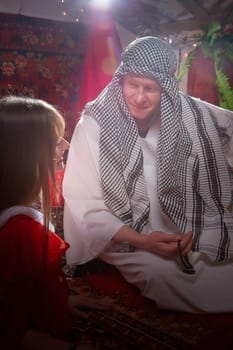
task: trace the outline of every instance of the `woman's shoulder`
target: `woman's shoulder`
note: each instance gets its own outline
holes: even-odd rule
[[[5,225],[8,221],[16,221],[23,222],[21,221],[28,222],[32,222],[34,221],[43,224],[43,215],[40,211],[28,206],[13,206],[4,210],[0,215],[0,228]]]
[[[14,237],[15,240],[18,236],[23,238],[24,237],[32,232],[35,232],[42,233],[44,229],[43,228],[43,224],[39,221],[28,215],[23,213],[19,213],[14,215],[13,215],[4,220],[4,223],[1,223],[0,228],[1,233],[11,234],[11,238],[10,236],[9,239]]]
[[[32,244],[41,240],[44,242],[45,230],[43,218],[43,214],[39,211],[29,207],[16,206],[9,208],[3,212],[0,216],[0,225],[1,237],[2,239],[4,234],[8,235],[8,240],[16,239],[23,240],[28,239],[27,245]],[[63,240],[54,233],[54,227],[51,223],[48,230],[49,244],[56,245],[59,247],[64,245],[63,242]]]
[[[41,261],[41,257],[43,253],[46,242],[46,233],[43,223],[34,216],[21,212],[10,216],[0,228],[1,248],[1,258],[7,259],[11,256],[13,256],[17,259],[21,259],[33,264],[37,261]],[[48,233],[48,240],[47,263],[52,263],[61,257],[69,246],[67,243],[53,232],[49,230]]]

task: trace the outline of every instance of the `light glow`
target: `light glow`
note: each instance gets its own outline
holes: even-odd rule
[[[92,0],[92,4],[96,7],[102,8],[106,8],[110,6],[110,0]]]

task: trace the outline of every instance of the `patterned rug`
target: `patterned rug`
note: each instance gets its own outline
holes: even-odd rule
[[[214,349],[228,350],[233,349],[233,314],[201,315],[158,310],[153,302],[141,296],[137,289],[127,283],[121,276],[115,268],[97,263],[94,268],[87,265],[79,266],[75,274],[76,277],[67,277],[67,279],[71,293],[77,293],[97,297],[104,297],[115,301],[113,310],[103,311],[92,311],[88,320],[74,320],[73,326],[79,337],[83,338],[95,345],[96,349],[141,350],[184,350],[188,349],[195,350],[203,350],[207,348]]]

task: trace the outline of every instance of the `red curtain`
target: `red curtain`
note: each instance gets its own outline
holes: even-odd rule
[[[89,30],[87,40],[85,60],[84,66],[83,68],[82,83],[80,90],[79,98],[77,102],[77,120],[86,103],[96,98],[97,96],[110,81],[114,72],[120,61],[121,50],[122,52],[120,41],[110,13],[106,10],[100,10],[93,8],[89,16]]]
[[[216,80],[216,76],[214,68],[214,63],[212,58],[207,58],[205,57],[201,48],[197,48],[197,53],[191,63],[188,73],[187,89],[187,93],[192,96],[197,97],[210,103],[217,105],[220,103],[219,96],[219,92]]]

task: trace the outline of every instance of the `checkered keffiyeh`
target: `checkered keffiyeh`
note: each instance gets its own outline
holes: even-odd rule
[[[109,84],[96,99],[85,106],[84,114],[93,116],[100,125],[100,170],[105,202],[112,212],[126,224],[138,231],[142,230],[148,219],[150,208],[143,172],[143,160],[142,151],[140,147],[138,130],[135,122],[128,110],[122,94],[122,77],[131,72],[155,79],[162,86],[161,103],[161,126],[158,144],[158,157],[157,161],[158,173],[158,194],[161,207],[163,211],[178,227],[183,234],[188,224],[192,223],[194,242],[193,249],[203,251],[219,261],[233,257],[233,243],[230,237],[233,233],[233,220],[227,209],[232,199],[231,186],[229,173],[220,142],[216,145],[212,143],[211,138],[212,134],[219,139],[208,109],[193,99],[179,92],[177,81],[174,76],[176,69],[176,57],[170,45],[156,37],[145,37],[133,41],[125,50],[122,55],[122,61]],[[193,175],[191,179],[187,177],[189,166]]]

